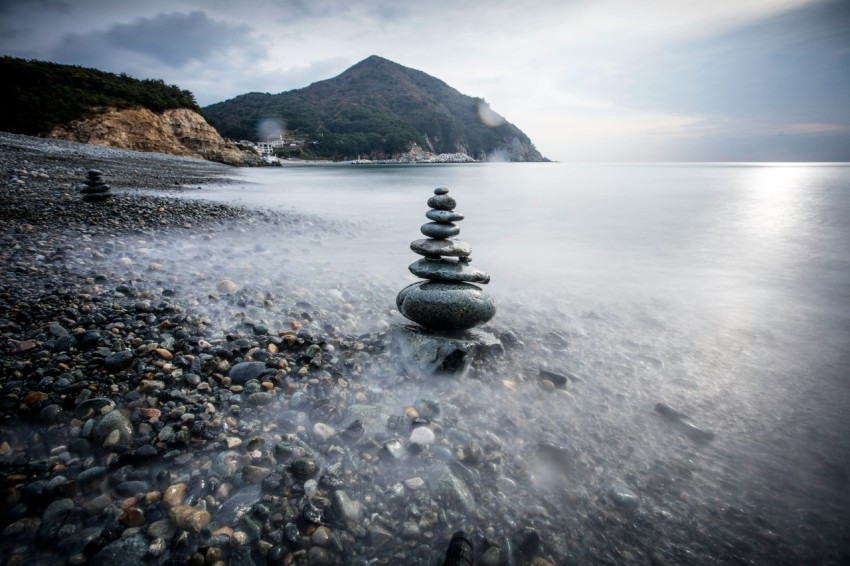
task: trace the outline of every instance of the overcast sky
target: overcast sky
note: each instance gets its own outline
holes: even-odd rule
[[[494,109],[525,132],[547,158],[565,161],[705,161],[850,161],[850,0],[385,0],[250,0],[0,0],[0,54],[94,67],[142,78],[159,78],[194,92],[201,106],[253,91],[276,93],[335,76],[372,53],[435,76],[465,94],[485,98]]]

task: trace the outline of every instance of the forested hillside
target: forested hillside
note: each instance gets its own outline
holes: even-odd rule
[[[307,87],[278,94],[250,93],[203,108],[204,115],[226,138],[259,140],[258,125],[264,119],[279,119],[289,133],[308,140],[304,148],[313,156],[334,159],[353,159],[359,156],[381,159],[404,153],[414,144],[433,153],[465,153],[481,161],[494,156],[515,161],[544,161],[526,135],[513,125],[493,113],[482,99],[464,95],[437,78],[373,55],[350,68],[337,77],[314,83]]]
[[[200,112],[193,94],[174,85],[167,85],[163,81],[150,79],[141,80],[93,69],[41,61],[27,60],[5,56],[0,59],[0,81],[4,86],[0,91],[0,130],[31,135],[47,134],[56,126],[89,117],[108,107],[123,109],[140,107],[146,108],[156,113],[171,109],[184,108]]]

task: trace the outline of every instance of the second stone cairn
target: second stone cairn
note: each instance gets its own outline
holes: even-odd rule
[[[82,198],[84,202],[101,202],[111,197],[110,186],[102,181],[102,171],[95,169],[89,169],[86,173],[86,179],[80,187],[80,192],[83,196]]]
[[[448,188],[437,188],[427,203],[430,208],[425,215],[431,221],[421,226],[421,231],[427,238],[413,241],[410,246],[413,251],[425,257],[408,266],[411,273],[426,280],[414,283],[399,291],[396,301],[399,312],[408,319],[430,330],[441,331],[462,331],[487,322],[496,314],[495,302],[479,287],[472,283],[487,284],[490,279],[489,275],[471,265],[471,247],[465,242],[452,238],[461,232],[455,223],[464,219],[463,214],[455,211],[456,200],[448,195]]]

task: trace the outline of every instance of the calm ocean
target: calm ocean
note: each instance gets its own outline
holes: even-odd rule
[[[356,315],[358,282],[379,280],[395,291],[414,279],[405,268],[417,258],[407,247],[425,220],[426,201],[435,187],[448,187],[465,216],[459,237],[472,245],[473,264],[493,276],[487,288],[500,308],[492,325],[535,340],[553,331],[569,339],[568,349],[526,361],[529,368],[543,365],[580,374],[585,383],[559,416],[575,446],[583,446],[595,463],[583,489],[627,477],[637,484],[658,473],[676,479],[679,469],[688,469],[685,492],[671,495],[670,507],[698,514],[731,508],[761,519],[790,546],[814,545],[811,530],[840,547],[850,509],[850,165],[773,164],[556,164],[552,163],[394,166],[301,166],[239,170],[236,185],[209,188],[190,196],[282,209],[331,221],[338,229],[305,234],[296,243],[284,231],[250,236],[260,243],[264,275],[275,281],[275,270],[297,274],[315,288],[342,288],[351,296]],[[660,400],[690,415],[694,422],[717,433],[713,442],[700,446],[667,432],[653,407]],[[521,411],[496,394],[490,402],[496,411]],[[392,322],[393,292],[385,298],[386,322]],[[532,437],[537,433],[534,420],[516,434]],[[362,315],[360,331],[369,331],[374,319]]]

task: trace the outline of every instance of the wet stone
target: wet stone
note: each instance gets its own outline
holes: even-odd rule
[[[78,483],[84,486],[101,480],[106,476],[108,469],[102,466],[95,466],[82,471],[81,471],[77,478]]]
[[[186,496],[187,489],[187,485],[183,482],[168,486],[162,495],[162,502],[167,507],[171,507],[182,504]]]
[[[446,470],[434,474],[429,484],[433,493],[450,508],[464,513],[468,513],[474,509],[475,505],[474,497],[466,484],[446,469]]]
[[[120,442],[130,442],[133,432],[132,426],[126,415],[120,410],[113,410],[102,416],[94,427],[93,433],[95,440],[104,443],[112,433],[117,432]]]
[[[368,535],[370,544],[375,547],[380,549],[393,541],[393,535],[386,529],[378,525],[374,525],[369,530]]]
[[[635,493],[624,484],[620,482],[616,482],[610,487],[609,492],[613,500],[619,505],[626,509],[636,509],[640,504],[640,499]]]
[[[201,509],[197,509],[187,505],[177,505],[169,510],[168,515],[171,520],[177,528],[188,531],[199,532],[211,521],[211,516],[208,511]]]
[[[245,487],[235,492],[227,499],[222,504],[216,514],[216,519],[219,524],[228,525],[235,524],[238,518],[250,511],[251,507],[261,498],[261,489],[259,485],[254,484]]]
[[[404,458],[405,454],[404,448],[401,442],[395,439],[392,439],[383,444],[383,448],[386,454],[390,456],[393,460],[400,460]]]
[[[478,287],[467,283],[430,282],[416,282],[402,290],[397,297],[397,309],[407,318],[429,329],[440,330],[468,329],[488,321],[496,314],[495,302]]]
[[[265,362],[258,362],[242,362],[234,365],[230,370],[229,376],[233,384],[243,385],[248,381],[259,378],[261,374],[265,371],[266,367]]]
[[[435,439],[435,434],[431,429],[425,426],[421,426],[414,429],[411,433],[409,439],[411,443],[423,445],[429,445],[434,443]]]
[[[123,350],[107,356],[104,360],[104,365],[107,371],[111,373],[116,373],[127,368],[132,364],[133,358],[133,353],[129,350]]]
[[[140,527],[146,523],[144,512],[140,509],[136,507],[132,507],[124,510],[119,518],[120,523],[128,527]]]
[[[331,533],[330,529],[324,526],[320,526],[315,530],[311,536],[311,544],[322,547],[327,547],[331,540]]]
[[[409,539],[415,539],[419,538],[420,534],[420,530],[418,524],[412,521],[406,521],[403,526],[401,534],[402,538]]]
[[[411,242],[410,249],[416,253],[424,256],[433,257],[441,256],[460,257],[467,257],[471,255],[471,247],[468,243],[458,240],[446,239],[442,240],[432,239],[419,239]]]
[[[356,419],[347,427],[338,434],[340,438],[348,443],[354,443],[364,434],[365,428],[361,420]]]
[[[438,335],[418,326],[410,325],[396,325],[392,327],[391,339],[393,348],[397,350],[409,361],[428,373],[442,375],[464,375],[474,358],[484,359],[500,355],[505,351],[493,334],[477,329],[470,329],[459,335]]]
[[[427,218],[436,222],[455,222],[464,220],[464,215],[456,211],[436,210],[433,209],[426,212],[426,216]]]
[[[301,513],[301,517],[308,523],[319,525],[325,524],[326,522],[324,514],[324,510],[318,507],[312,503],[308,502],[302,508]]]
[[[444,194],[436,194],[427,200],[427,205],[433,209],[451,211],[456,207],[456,203],[455,199],[447,194],[443,193]]]
[[[283,531],[285,540],[295,549],[302,547],[302,542],[300,530],[298,528],[295,524],[290,522],[284,525]]]
[[[247,399],[247,402],[252,405],[257,406],[266,405],[274,401],[274,394],[270,392],[256,392],[249,395]]]
[[[243,476],[246,482],[251,483],[260,483],[273,472],[270,468],[252,465],[246,465],[243,469]]]
[[[137,480],[129,480],[131,481],[120,482],[115,488],[116,493],[125,496],[132,496],[148,492],[150,488],[148,482]]]
[[[309,458],[298,458],[289,466],[289,470],[293,477],[298,480],[303,482],[316,476],[319,472],[320,468],[317,462]]]
[[[360,509],[358,504],[352,501],[348,495],[343,490],[339,490],[334,492],[331,498],[334,511],[344,522],[355,521],[357,520],[360,514]]]
[[[320,546],[315,546],[310,548],[307,555],[308,563],[312,566],[333,566],[335,562],[331,554],[325,549]]]
[[[420,232],[428,238],[439,239],[445,239],[456,236],[460,233],[460,229],[454,223],[432,222],[421,225]]]
[[[50,503],[42,515],[42,520],[47,521],[62,513],[66,513],[76,508],[75,502],[71,499],[59,499]]]
[[[101,333],[97,330],[89,330],[76,336],[76,347],[81,350],[88,350],[97,347],[101,339]]]
[[[331,438],[335,433],[335,431],[333,427],[324,423],[318,422],[313,425],[313,434],[315,438],[321,442],[325,442]]]
[[[491,546],[480,555],[477,562],[481,566],[498,566],[502,563],[500,551],[498,546]]]
[[[112,542],[100,550],[93,558],[91,562],[92,566],[111,566],[117,564],[124,566],[143,566],[147,564],[145,557],[148,552],[148,544],[144,536],[140,534],[136,534],[126,537],[120,538]]]
[[[483,284],[489,283],[490,277],[487,273],[474,267],[467,263],[442,258],[440,259],[431,259],[423,258],[411,264],[408,269],[415,276],[433,281],[456,282],[465,282]]]

